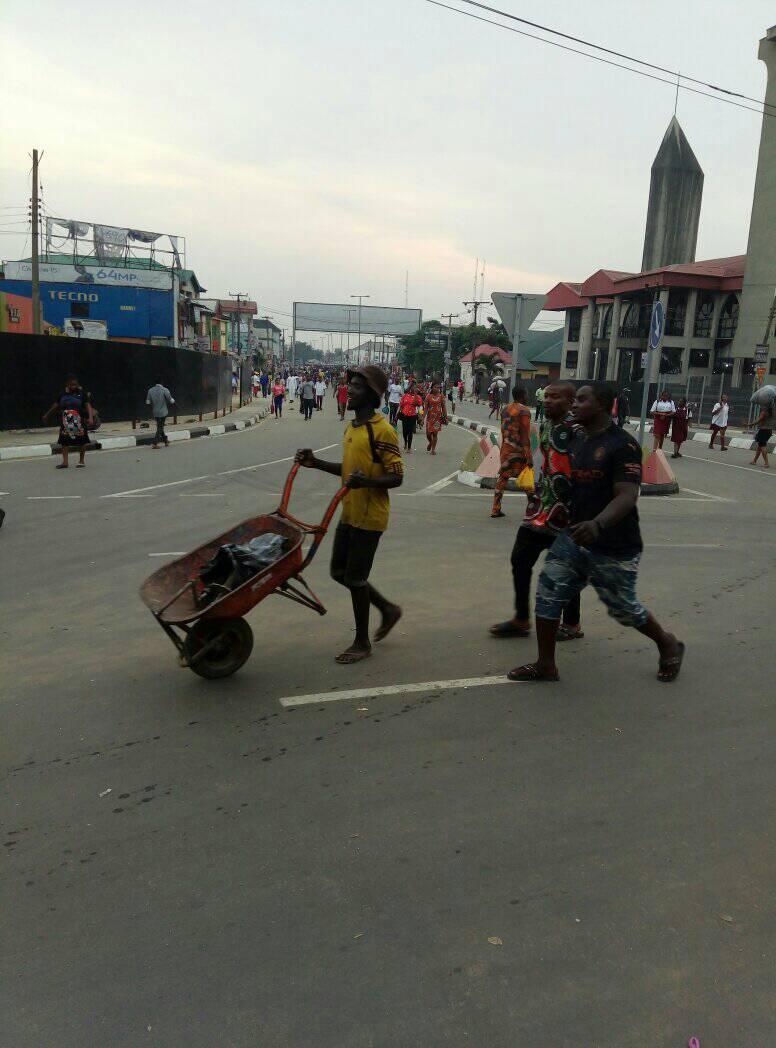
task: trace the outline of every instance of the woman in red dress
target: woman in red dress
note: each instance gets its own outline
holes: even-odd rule
[[[425,419],[427,442],[427,451],[435,456],[438,436],[443,425],[447,425],[448,419],[444,396],[441,391],[439,384],[433,383],[425,401]]]
[[[689,409],[686,398],[681,398],[672,419],[671,430],[671,439],[674,445],[674,452],[671,457],[676,458],[682,457],[680,450],[681,446],[688,438]]]
[[[401,420],[404,451],[408,454],[412,454],[412,443],[417,423],[418,411],[422,408],[423,400],[416,391],[414,383],[410,382],[408,389],[404,394],[401,399],[397,418]]]

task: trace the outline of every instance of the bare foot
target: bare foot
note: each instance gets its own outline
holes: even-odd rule
[[[399,606],[394,605],[389,609],[383,613],[381,626],[376,630],[374,638],[376,642],[380,642],[386,637],[402,617],[403,612]]]
[[[363,647],[354,643],[353,645],[334,658],[338,664],[347,665],[354,664],[371,656],[372,652],[371,646]]]

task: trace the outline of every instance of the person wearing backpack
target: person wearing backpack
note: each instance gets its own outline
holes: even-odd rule
[[[65,390],[44,415],[44,424],[56,410],[60,414],[60,429],[58,441],[61,448],[62,462],[55,467],[58,469],[68,468],[68,457],[70,448],[78,448],[79,460],[76,468],[84,468],[86,446],[90,441],[88,430],[94,418],[90,394],[83,390],[74,374],[69,374],[65,381]]]
[[[375,642],[383,640],[401,619],[402,609],[384,596],[368,581],[379,542],[388,526],[390,511],[389,489],[399,488],[403,480],[403,466],[396,432],[380,409],[387,386],[387,375],[375,364],[348,369],[348,407],[356,416],[344,432],[342,462],[334,463],[319,459],[309,447],[298,451],[294,460],[303,467],[317,469],[338,477],[348,492],[342,503],[342,514],[334,538],[330,570],[332,578],[350,591],[355,623],[355,637],[352,644],[337,656],[335,661],[342,665],[355,664],[373,654],[369,633],[370,605],[375,607],[382,617],[374,637]]]

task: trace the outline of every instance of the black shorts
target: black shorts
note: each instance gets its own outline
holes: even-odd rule
[[[755,435],[755,443],[760,447],[766,447],[773,434],[773,429],[760,428]]]
[[[331,577],[348,588],[364,587],[367,583],[382,532],[363,529],[347,524],[339,523],[335,532],[330,569]]]

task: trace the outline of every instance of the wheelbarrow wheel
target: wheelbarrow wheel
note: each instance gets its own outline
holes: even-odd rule
[[[205,679],[215,679],[227,677],[239,670],[249,657],[253,647],[253,633],[248,623],[242,618],[228,620],[207,619],[198,621],[188,633],[182,652],[184,663],[194,672]]]

